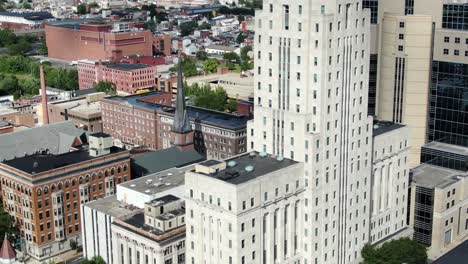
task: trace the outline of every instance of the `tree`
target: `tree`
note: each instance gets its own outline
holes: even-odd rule
[[[77,8],[77,14],[83,15],[88,13],[87,6],[85,3],[82,3],[78,5]]]
[[[241,48],[240,55],[240,57],[242,61],[248,61],[250,59],[248,55],[249,52],[252,51],[252,46],[248,45]]]
[[[237,110],[237,100],[230,98],[227,102],[226,109],[231,112],[236,112]]]
[[[4,208],[2,203],[0,200],[0,236],[3,238],[5,234],[9,234],[9,240],[12,242],[16,242],[11,240],[13,239],[11,238],[15,237],[18,232],[17,228],[15,227],[13,217],[11,217],[8,213],[3,210]]]
[[[201,51],[197,51],[196,56],[197,59],[200,60],[204,61],[205,60],[209,57],[208,56],[207,52],[200,50]]]
[[[245,71],[253,69],[253,64],[248,62],[249,61],[243,61],[240,65],[240,69],[243,71]]]
[[[23,55],[32,49],[32,47],[30,43],[23,40],[18,43],[8,45],[7,47],[8,51],[8,54],[12,56]]]
[[[209,30],[211,29],[211,25],[208,23],[205,22],[200,25],[198,27],[199,30]]]
[[[46,44],[44,40],[41,44],[41,47],[40,45],[38,52],[40,53],[38,54],[44,55],[48,54],[48,49]]]
[[[99,8],[99,5],[95,2],[91,2],[93,3],[89,3],[88,6],[89,9],[94,8]]]
[[[399,264],[403,263],[410,264],[427,264],[427,249],[421,244],[415,241],[405,238],[401,239],[395,240],[388,242],[384,243],[381,247],[377,248],[373,246],[369,245],[364,246],[361,253],[364,260],[361,264]]]
[[[240,58],[238,54],[233,52],[227,52],[223,54],[223,58],[228,62],[238,64],[240,63]]]
[[[115,84],[114,84],[111,82],[102,81],[98,83],[93,87],[99,92],[103,92],[107,94],[116,94],[116,89]]]
[[[239,33],[237,36],[236,41],[238,44],[243,43],[247,37],[247,35],[243,33]]]
[[[145,28],[149,30],[154,33],[157,31],[157,26],[156,22],[152,19],[151,19],[145,23]]]
[[[15,43],[17,38],[13,31],[9,29],[0,29],[0,47],[4,47]]]
[[[29,3],[25,2],[22,4],[22,8],[25,9],[32,9],[32,7]]]
[[[216,72],[219,65],[219,61],[216,59],[207,59],[203,64],[204,71],[207,73],[212,73]]]
[[[196,64],[194,60],[189,58],[190,57],[183,57],[182,60],[182,65],[184,77],[190,77],[198,75],[198,72]],[[178,64],[168,70],[174,72],[177,70],[178,66]]]
[[[100,256],[94,256],[91,260],[87,259],[85,259],[80,262],[80,264],[106,264],[102,257]]]
[[[193,34],[194,30],[198,27],[198,24],[196,22],[192,21],[188,22],[186,22],[182,24],[179,26],[180,32],[183,37],[186,36]]]

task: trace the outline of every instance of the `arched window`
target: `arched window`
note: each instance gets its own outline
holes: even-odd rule
[[[44,189],[44,194],[47,195],[49,191],[49,190],[48,186],[45,186]]]
[[[54,191],[55,193],[56,187],[56,186],[54,183],[51,187],[52,194]]]
[[[80,176],[78,181],[80,185],[81,184],[83,183],[83,178],[84,177]]]
[[[114,168],[111,168],[111,175],[114,175],[115,173],[115,172]]]
[[[96,173],[93,173],[92,176],[92,181],[95,181],[96,179]]]
[[[98,174],[98,179],[101,179],[102,177],[102,171],[99,171]]]
[[[106,169],[105,172],[105,177],[108,177],[109,175],[109,170]]]
[[[121,172],[121,166],[118,166],[117,171],[118,174],[122,173]]]
[[[89,180],[89,175],[86,175],[85,178],[85,182],[87,182],[88,184]]]
[[[62,184],[60,181],[58,184],[58,190],[62,190]]]
[[[76,179],[72,179],[72,186],[74,187],[76,184]]]
[[[37,190],[37,196],[41,196],[42,195],[42,191],[39,187]]]
[[[71,181],[67,180],[65,182],[65,188],[69,188],[70,182]]]
[[[128,168],[129,167],[125,164],[123,167],[123,171],[126,172]]]

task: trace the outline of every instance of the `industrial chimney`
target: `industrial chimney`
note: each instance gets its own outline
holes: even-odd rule
[[[44,68],[42,64],[40,66],[40,82],[42,98],[41,103],[42,101],[42,111],[43,125],[45,125],[49,124],[48,108],[47,99],[46,84],[45,79]]]

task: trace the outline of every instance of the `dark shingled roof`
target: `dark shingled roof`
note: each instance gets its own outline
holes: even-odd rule
[[[468,259],[468,239],[461,244],[456,247],[438,259],[434,262],[431,264],[458,264],[467,263]]]
[[[89,155],[89,151],[86,149],[79,150],[58,155],[48,154],[36,154],[3,162],[5,164],[12,167],[27,173],[31,174],[40,173],[59,168],[65,167],[71,165],[98,158]],[[116,147],[111,147],[111,154],[119,152],[124,151],[124,149]]]
[[[168,149],[159,150],[154,152],[150,152],[131,159],[131,168],[133,177],[136,178],[146,175],[159,172],[165,170],[176,167],[181,167],[198,162],[204,160],[204,157],[194,150],[186,150],[184,151],[176,147],[166,148]]]

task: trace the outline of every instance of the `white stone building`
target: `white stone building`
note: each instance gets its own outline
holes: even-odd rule
[[[304,207],[303,194],[304,190],[303,173],[303,164],[280,157],[275,158],[265,153],[252,152],[223,161],[210,160],[196,165],[194,171],[187,172],[185,180],[186,186],[187,238],[187,254],[186,263],[200,263],[211,264],[224,263],[228,264],[243,263],[302,263],[300,252],[301,239],[303,230],[302,221],[302,211]]]
[[[304,162],[305,194],[303,218],[304,224],[301,248],[303,257],[302,263],[313,264],[340,263],[357,263],[361,260],[360,251],[369,240],[372,127],[372,117],[367,116],[369,62],[369,10],[363,10],[361,1],[341,0],[321,1],[317,0],[281,1],[265,0],[262,9],[256,12],[255,39],[255,120],[248,124],[250,148]]]
[[[113,244],[116,248],[112,251],[114,263],[126,264],[137,263],[148,263],[181,264],[185,263],[185,210],[183,200],[172,195],[166,195],[145,204],[145,208],[129,215],[118,218],[112,223],[112,236]]]
[[[371,184],[371,197],[370,210],[371,214],[370,223],[370,237],[369,242],[374,245],[384,243],[391,239],[396,239],[402,237],[408,237],[412,236],[412,228],[407,226],[408,189],[409,173],[410,168],[409,163],[410,147],[409,143],[410,135],[410,131],[409,127],[395,123],[379,121],[374,123],[373,136],[373,152]]]
[[[121,263],[121,255],[114,255],[119,246],[113,240],[115,224],[113,224],[115,220],[124,217],[135,214],[140,213],[147,203],[170,194],[180,198],[184,197],[184,179],[185,171],[193,168],[193,165],[181,168],[175,168],[163,171],[129,181],[128,184],[121,184],[117,185],[116,194],[105,198],[96,200],[82,205],[81,224],[82,228],[83,248],[83,254],[85,258],[91,258],[94,256],[101,256],[107,264],[114,264]],[[128,231],[124,234],[119,231],[119,234],[124,237],[141,236],[136,233],[132,235],[132,231]],[[162,247],[156,242],[148,240],[144,243],[155,248]],[[152,259],[157,258],[160,256],[154,255]]]

